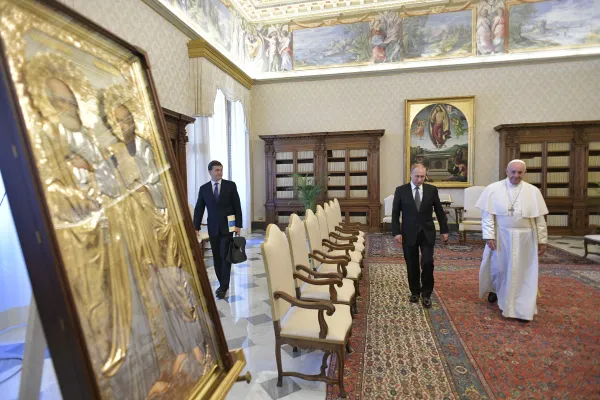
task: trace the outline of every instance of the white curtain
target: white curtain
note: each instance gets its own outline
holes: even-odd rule
[[[246,127],[246,121],[243,106],[241,102],[236,101],[231,104],[231,140],[232,180],[236,183],[241,203],[243,219],[242,221],[243,225],[242,235],[246,235],[250,233],[251,229],[251,204],[250,169],[250,148],[249,133]]]
[[[245,118],[249,122],[250,100],[250,90],[224,71],[205,58],[200,57],[190,59],[192,89],[194,98],[194,115],[211,116],[217,111],[213,110],[213,105],[217,104],[215,100],[215,95],[218,90],[222,91],[230,101],[241,101],[244,107]]]
[[[227,129],[227,113],[225,96],[221,90],[218,90],[215,100],[214,107],[214,113],[209,120],[209,128],[210,156],[211,160],[217,160],[223,164],[223,178],[228,180],[229,174],[228,150]]]
[[[210,117],[201,116],[203,117],[196,117],[194,124],[188,126],[188,137],[189,139],[187,153],[187,177],[188,201],[190,205],[195,206],[200,187],[210,179],[207,168],[210,158],[209,124]]]
[[[26,323],[27,312],[31,299],[32,292],[28,274],[13,219],[8,199],[5,195],[5,188],[0,173],[0,199],[1,203],[0,208],[0,332],[12,326],[18,325]]]

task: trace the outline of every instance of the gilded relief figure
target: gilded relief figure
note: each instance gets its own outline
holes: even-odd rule
[[[105,92],[103,98],[103,110],[106,122],[117,140],[108,149],[120,174],[124,176],[126,186],[132,193],[129,214],[133,228],[127,237],[143,237],[144,243],[137,247],[149,253],[139,255],[142,261],[149,255],[153,261],[150,267],[150,287],[147,292],[153,296],[152,302],[159,306],[167,342],[176,357],[171,370],[172,377],[184,370],[192,380],[197,380],[205,373],[204,369],[212,364],[206,360],[214,359],[206,347],[201,323],[197,313],[202,310],[192,286],[193,278],[183,270],[183,257],[185,244],[170,213],[173,207],[165,194],[160,171],[156,164],[154,151],[147,134],[148,124],[139,105],[141,101],[132,86],[123,84],[110,86]],[[197,363],[189,362],[192,358]]]
[[[110,164],[103,156],[92,133],[97,117],[95,92],[81,70],[72,62],[56,54],[46,53],[34,57],[26,64],[26,78],[31,100],[41,117],[34,140],[37,159],[62,254],[95,371],[99,378],[101,391],[108,397],[120,398],[126,394],[133,394],[133,398],[143,398],[163,385],[159,380],[159,368],[148,321],[138,292],[132,279],[131,258],[123,239],[123,220],[125,213],[118,200],[123,193],[123,189]]]

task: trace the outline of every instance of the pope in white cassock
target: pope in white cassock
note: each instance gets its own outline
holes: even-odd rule
[[[521,160],[512,160],[507,167],[507,179],[488,185],[475,205],[482,210],[482,233],[486,244],[480,269],[479,280],[479,296],[483,297],[488,292],[488,301],[492,303],[497,301],[504,317],[515,318],[525,322],[531,321],[537,312],[536,301],[538,290],[538,257],[544,253],[547,241],[547,226],[544,217],[548,212],[545,202],[538,188],[522,180],[526,172],[526,164]]]

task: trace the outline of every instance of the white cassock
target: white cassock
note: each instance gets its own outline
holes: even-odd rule
[[[498,304],[504,317],[531,320],[537,312],[536,301],[538,290],[538,244],[547,244],[547,226],[543,216],[549,212],[538,188],[526,182],[514,186],[506,179],[487,186],[475,206],[482,210],[482,233],[484,239],[495,239],[496,251],[492,251],[487,245],[485,248],[479,274],[479,296],[482,297],[489,292],[495,292],[498,297]]]

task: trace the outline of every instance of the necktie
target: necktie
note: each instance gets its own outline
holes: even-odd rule
[[[214,196],[216,201],[220,200],[219,199],[219,195],[218,182],[216,183],[214,183]]]
[[[415,204],[418,211],[420,209],[421,199],[420,194],[419,187],[416,187],[415,190]]]

